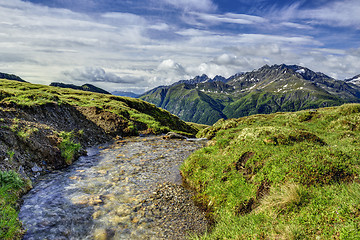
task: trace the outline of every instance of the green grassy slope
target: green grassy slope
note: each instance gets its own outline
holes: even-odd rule
[[[164,109],[168,109],[174,114],[178,116],[185,121],[207,124],[211,124],[215,123],[218,119],[227,117],[221,112],[224,107],[219,101],[215,100],[211,97],[195,88],[194,86],[185,84],[181,84],[168,88],[158,88],[150,93],[139,98],[152,103]]]
[[[128,135],[132,135],[140,133],[153,133],[157,134],[170,131],[174,131],[193,134],[197,131],[177,117],[164,110],[160,109],[153,105],[138,99],[108,95],[68,89],[26,83],[22,83],[8,80],[0,80],[0,105],[7,105],[15,104],[17,106],[24,106],[43,105],[48,103],[67,104],[78,107],[95,107],[102,110],[114,113],[121,117],[127,123],[127,127],[126,131]]]
[[[216,222],[213,231],[199,238],[204,239],[360,239],[360,104],[348,104],[343,106],[289,113],[280,113],[265,115],[255,115],[237,119],[221,120],[212,126],[201,131],[197,136],[211,139],[207,147],[196,152],[183,164],[181,171],[188,184],[197,191],[196,201],[207,209],[208,213]]]

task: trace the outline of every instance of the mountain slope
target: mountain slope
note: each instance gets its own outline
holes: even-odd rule
[[[226,79],[218,77],[211,79],[205,75],[186,81],[182,80],[170,86],[162,86],[149,91],[139,97],[142,99],[165,109],[185,120],[205,124],[212,124],[221,118],[233,118],[245,116],[253,114],[272,113],[282,111],[296,111],[306,109],[340,105],[344,103],[356,102],[360,102],[360,87],[351,83],[344,81],[336,80],[322,73],[316,73],[306,68],[295,65],[283,65],[265,66],[257,70],[250,72],[238,74]],[[211,113],[211,117],[206,115]]]

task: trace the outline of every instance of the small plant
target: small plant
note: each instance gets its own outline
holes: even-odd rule
[[[13,124],[13,126],[12,124],[10,128],[12,132],[17,132],[19,127],[18,124]]]
[[[14,157],[15,152],[11,150],[10,149],[7,153],[7,154],[9,157],[9,161],[12,162]]]
[[[65,162],[69,165],[71,164],[74,159],[75,154],[81,149],[81,145],[79,143],[75,143],[73,139],[74,137],[73,132],[63,132],[65,131],[59,133],[59,135],[62,140],[59,146],[59,147],[61,151],[61,155],[65,158]]]
[[[20,119],[16,118],[14,118],[13,121],[14,124],[18,124],[20,121]]]
[[[23,186],[23,182],[22,180],[16,172],[12,171],[0,171],[0,187],[6,187],[11,189],[18,190]]]
[[[40,131],[38,130],[40,129],[33,127],[32,128],[21,130],[17,132],[17,135],[22,138],[24,139],[28,139],[31,135],[32,133]]]

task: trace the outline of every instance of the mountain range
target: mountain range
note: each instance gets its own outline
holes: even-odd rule
[[[212,124],[222,118],[237,118],[254,114],[265,114],[277,112],[294,111],[323,107],[336,106],[346,103],[355,102],[360,102],[360,75],[350,79],[344,80],[337,80],[319,72],[315,72],[307,68],[296,65],[288,65],[283,64],[270,66],[266,65],[252,72],[240,73],[228,78],[217,76],[212,79],[205,75],[198,76],[190,80],[182,80],[169,86],[161,86],[153,89],[138,97],[144,100],[169,111],[186,121],[207,124]]]

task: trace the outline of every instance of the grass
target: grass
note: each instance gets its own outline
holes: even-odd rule
[[[152,104],[147,103],[139,99],[102,94],[62,88],[53,87],[35,84],[25,83],[2,79],[0,82],[0,105],[11,106],[28,107],[49,104],[69,104],[76,107],[95,107],[101,110],[114,113],[128,123],[128,129],[123,130],[130,135],[135,135],[143,132],[156,134],[165,133],[169,131],[174,131],[180,133],[196,134],[197,130],[188,125],[177,117],[164,110],[161,109]],[[16,121],[13,122],[13,130],[16,131],[18,127]],[[19,135],[27,134],[24,132]]]
[[[16,204],[19,198],[19,194],[23,189],[25,184],[17,174],[13,171],[0,171],[0,239],[9,240],[21,239],[23,233],[22,226],[18,218],[17,204]]]
[[[348,104],[339,107],[325,108],[314,111],[309,110],[291,113],[279,113],[267,115],[255,115],[238,119],[221,120],[212,126],[201,130],[197,137],[206,137],[210,139],[208,146],[194,153],[186,160],[181,169],[186,182],[197,191],[196,201],[208,210],[208,216],[214,219],[216,223],[210,233],[194,238],[203,239],[360,239],[360,183],[359,178],[360,168],[360,104]]]
[[[79,143],[75,143],[74,140],[74,136],[73,132],[64,132],[64,131],[59,133],[59,137],[61,138],[61,143],[60,141],[59,148],[60,148],[62,157],[64,157],[65,161],[68,165],[71,165],[73,161],[75,156],[79,151],[81,149],[81,145]]]

